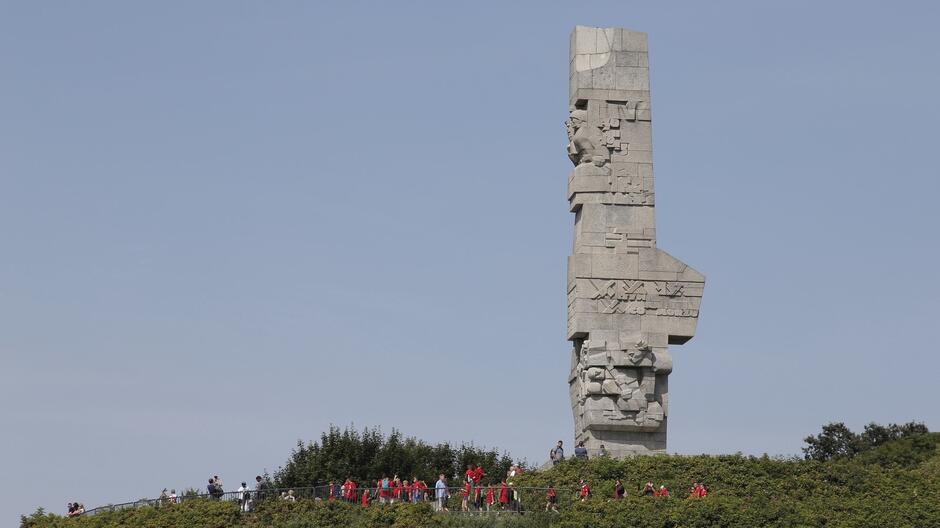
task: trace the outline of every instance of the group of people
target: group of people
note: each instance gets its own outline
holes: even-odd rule
[[[665,497],[670,496],[670,493],[664,484],[657,488],[652,481],[647,481],[641,489],[640,495],[651,497]],[[546,502],[545,511],[557,511],[558,494],[553,485],[550,485],[546,492]],[[586,480],[580,479],[577,497],[581,502],[585,502],[592,497],[592,491],[589,484]],[[694,482],[690,490],[689,498],[705,498],[708,494],[708,488],[702,483],[698,482]],[[625,498],[626,492],[621,480],[617,479],[614,486],[614,500],[621,500]]]
[[[549,458],[552,464],[553,465],[557,465],[565,460],[564,449],[562,440],[558,440],[556,446],[549,451]],[[577,459],[586,460],[589,458],[587,449],[585,446],[583,440],[576,445],[574,452],[574,457]],[[600,444],[597,455],[599,457],[608,457],[609,455],[604,444]]]
[[[216,475],[209,479],[207,488],[208,494],[211,498],[216,499],[221,499],[224,494],[223,481]]]
[[[234,495],[235,500],[239,503],[242,512],[249,512],[254,504],[264,498],[266,492],[268,488],[268,483],[262,476],[258,475],[255,479],[256,482],[253,490],[249,488],[247,482],[242,482]],[[223,498],[225,494],[224,487],[222,480],[217,474],[208,480],[207,491],[209,498],[219,500]],[[282,499],[293,501],[297,499],[294,496],[293,490],[282,493]],[[170,494],[171,499],[175,497],[175,489]]]
[[[327,486],[326,499],[330,501],[339,500],[367,507],[373,503],[383,504],[433,502],[437,511],[449,511],[448,504],[452,491],[460,495],[460,512],[521,511],[521,497],[513,482],[513,478],[523,473],[521,463],[512,466],[505,477],[497,483],[482,483],[486,474],[481,465],[468,465],[459,486],[449,486],[445,475],[441,473],[433,487],[429,487],[424,481],[415,476],[410,480],[394,475],[390,478],[384,475],[375,482],[375,487],[358,488],[356,483],[350,476],[341,484],[331,480]],[[249,488],[246,482],[242,482],[234,497],[240,504],[241,511],[249,512],[256,503],[265,498],[269,483],[260,476],[256,476],[254,489]],[[222,480],[217,474],[208,480],[207,492],[210,498],[220,500],[225,494]],[[640,495],[654,497],[666,497],[671,495],[664,484],[657,488],[650,480],[641,489]],[[547,488],[545,511],[557,511],[558,491],[551,485]],[[576,499],[584,502],[592,498],[592,490],[588,482],[582,478],[579,483]],[[710,491],[702,482],[694,482],[689,493],[689,498],[705,498]],[[159,505],[178,503],[179,499],[175,489],[168,492],[164,487],[158,500]],[[563,441],[559,440],[549,455],[553,465],[564,461]],[[614,486],[614,500],[624,499],[626,494],[622,481],[617,479]],[[85,512],[84,506],[76,502],[68,504],[68,516],[72,517]],[[574,450],[574,457],[586,459],[589,454],[581,441]],[[280,500],[295,502],[297,497],[292,489],[280,493]],[[606,449],[601,445],[597,456],[608,456]]]
[[[168,492],[166,487],[161,492],[161,493],[158,499],[159,505],[172,504],[179,502],[179,498],[178,497],[175,489],[173,489]]]
[[[334,481],[330,481],[327,487],[327,499],[358,503],[365,508],[374,503],[383,504],[392,504],[400,502],[433,502],[437,511],[449,511],[448,505],[452,490],[460,495],[460,510],[467,512],[472,510],[486,511],[518,508],[520,502],[518,494],[512,487],[512,479],[523,472],[521,465],[513,465],[503,480],[497,485],[482,483],[486,473],[481,465],[468,465],[459,486],[449,486],[446,475],[440,474],[433,487],[429,487],[424,481],[415,476],[410,480],[394,475],[390,478],[386,475],[376,481],[375,486],[359,489],[357,484],[350,476],[341,485]]]
[[[658,488],[656,488],[652,481],[647,481],[643,487],[641,493],[642,495],[652,497],[665,497],[669,495],[667,488],[663,484]],[[617,498],[622,498],[623,494],[621,490],[621,496]],[[618,479],[617,484],[621,483]]]

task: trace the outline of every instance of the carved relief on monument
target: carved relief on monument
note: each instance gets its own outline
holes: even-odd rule
[[[624,136],[623,125],[636,119],[638,101],[609,106],[618,110],[614,113],[625,117],[601,118],[592,121],[591,116],[598,112],[596,106],[590,111],[572,107],[566,126],[569,142],[567,148],[569,158],[576,167],[569,182],[569,199],[575,193],[602,193],[590,201],[608,204],[637,205],[653,205],[652,170],[647,150],[640,149],[631,156],[628,138]],[[648,149],[648,131],[634,133],[644,141],[639,145]],[[598,115],[608,115],[602,109]]]
[[[686,298],[683,292],[687,286],[693,287],[697,285],[674,281],[662,281],[578,279],[577,283],[581,285],[579,296],[586,296],[586,300],[596,302],[592,310],[590,305],[582,303],[578,305],[578,309],[583,312],[589,310],[594,313],[611,314],[648,315],[680,317],[697,317],[700,295]],[[570,310],[575,307],[570,305]]]
[[[588,427],[630,431],[656,430],[660,426],[666,415],[662,392],[657,390],[657,376],[665,376],[672,370],[672,363],[665,348],[657,351],[641,340],[622,349],[619,344],[584,340],[576,350],[578,360],[571,377],[578,389],[575,411],[576,419],[583,427]]]
[[[588,120],[588,114],[586,110],[572,108],[570,112],[566,125],[569,141],[567,148],[569,158],[578,170],[583,165],[592,164],[597,167],[603,167],[609,161],[609,153],[604,143],[604,139],[597,128],[589,125]]]

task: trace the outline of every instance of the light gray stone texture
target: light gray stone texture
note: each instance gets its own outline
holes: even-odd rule
[[[575,421],[575,441],[584,441],[590,453],[596,453],[602,443],[613,457],[665,452],[668,415],[668,377],[674,367],[668,345],[685,343],[694,336],[706,277],[657,247],[656,238],[647,34],[624,29],[577,26],[571,35],[570,62],[570,117],[566,124],[569,138],[567,153],[575,167],[569,177],[567,194],[570,209],[575,215],[573,252],[568,261],[568,339],[573,343],[569,387]]]

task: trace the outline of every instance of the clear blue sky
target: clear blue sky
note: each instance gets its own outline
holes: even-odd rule
[[[568,33],[575,24],[626,27],[650,33],[659,245],[708,276],[698,335],[672,352],[669,451],[798,454],[802,437],[837,419],[859,429],[864,423],[920,420],[940,429],[936,322],[940,307],[937,124],[940,120],[940,8],[932,2],[687,2],[374,3],[252,2],[0,2],[0,446],[0,508],[8,522],[40,505],[59,512],[72,498],[91,506],[157,495],[163,487],[201,486],[215,473],[230,487],[283,463],[297,439],[313,439],[332,423],[396,427],[430,441],[472,441],[541,463],[554,440],[573,436],[567,386],[565,269],[573,219],[565,202]]]

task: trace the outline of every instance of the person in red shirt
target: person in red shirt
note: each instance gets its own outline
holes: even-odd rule
[[[464,483],[461,492],[461,511],[469,511],[469,497],[471,493],[472,487],[472,481],[468,481]]]
[[[665,497],[668,495],[668,491],[666,487],[662,484],[658,492],[658,496],[661,497]]]
[[[465,473],[465,482],[473,482],[473,479],[475,472],[473,467],[472,464],[468,464]]]
[[[499,495],[499,499],[500,507],[504,509],[509,502],[509,491],[505,479],[501,481]]]
[[[474,469],[472,479],[473,477],[474,484],[479,484],[482,480],[485,475],[483,468],[478,464],[476,468]]]
[[[386,477],[383,476],[383,478],[379,479],[376,484],[377,490],[378,488],[379,503],[383,504],[387,503],[389,499],[390,489],[390,480]]]
[[[401,482],[396,475],[391,484],[391,503],[393,504],[401,499],[402,491],[403,491]]]
[[[583,503],[590,497],[591,491],[589,485],[587,481],[582,479],[580,482],[581,483],[580,494],[580,498]]]
[[[557,495],[556,491],[553,486],[554,485],[549,485],[546,495],[547,501],[545,509],[546,512],[551,511],[557,512],[557,506],[556,508],[557,500]]]
[[[364,489],[362,494],[361,501],[361,506],[364,507],[368,507],[369,505],[369,491],[368,489]]]
[[[428,491],[428,486],[423,480],[419,480],[418,501],[422,501],[426,500]]]
[[[410,502],[412,495],[412,490],[413,486],[408,480],[404,480],[402,484],[402,500],[405,502]]]
[[[492,486],[488,486],[486,490],[485,505],[486,503],[486,511],[489,512],[491,508],[495,503],[495,495],[494,497],[495,491]]]

